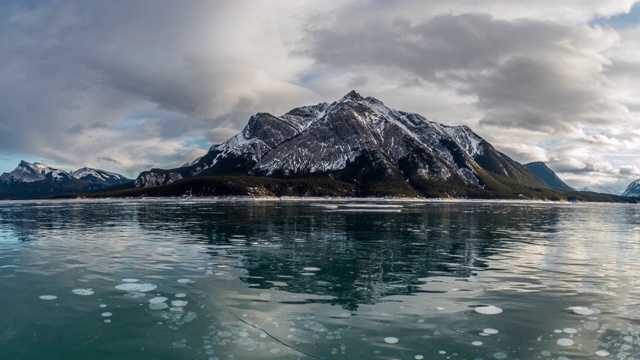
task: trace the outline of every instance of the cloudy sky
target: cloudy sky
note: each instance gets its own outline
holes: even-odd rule
[[[375,96],[393,108],[419,113],[432,120],[451,125],[465,124],[519,162],[544,161],[570,185],[622,191],[629,182],[640,177],[640,4],[623,0],[539,0],[532,6],[529,0],[470,0],[244,1],[163,1],[5,0],[0,2],[0,172],[11,171],[20,160],[39,161],[67,170],[88,166],[119,172],[132,177],[151,167],[175,167],[204,154],[210,145],[224,141],[242,129],[251,114],[262,111],[279,115],[296,106],[334,101],[353,88],[365,96]]]

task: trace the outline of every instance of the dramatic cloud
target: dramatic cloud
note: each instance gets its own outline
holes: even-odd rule
[[[275,14],[293,15],[306,8],[283,2],[273,8],[260,2],[245,4],[233,1],[183,3],[174,1],[105,2],[45,1],[30,4],[17,1],[0,3],[0,51],[4,54],[0,59],[0,151],[27,154],[64,166],[93,165],[98,157],[117,158],[121,170],[133,175],[149,164],[156,166],[176,166],[188,161],[195,151],[184,145],[196,139],[205,140],[209,132],[218,127],[240,130],[250,115],[258,111],[282,112],[313,97],[313,92],[297,85],[286,76],[309,61],[290,57],[280,32],[285,32],[275,21]],[[286,73],[280,69],[280,63],[286,63]]]
[[[213,143],[220,143],[242,129],[249,117],[256,112],[284,113],[292,107],[337,99],[351,89],[377,97],[392,107],[418,112],[432,120],[450,124],[467,124],[517,161],[545,161],[574,186],[607,185],[619,191],[639,174],[640,129],[640,25],[627,14],[640,12],[634,1],[579,0],[530,2],[522,0],[504,1],[391,1],[359,0],[324,2],[307,0],[247,1],[121,1],[89,2],[66,0],[28,1],[0,1],[0,150],[2,171],[9,171],[22,156],[70,169],[88,165],[126,173],[130,177],[147,168],[178,166],[204,154]]]
[[[572,27],[535,20],[498,20],[489,15],[466,14],[437,16],[419,24],[397,19],[385,23],[381,18],[343,24],[329,23],[308,31],[309,44],[303,52],[314,58],[319,64],[353,70],[364,66],[401,70],[403,76],[435,84],[444,88],[455,88],[460,95],[470,95],[477,98],[476,106],[485,112],[481,124],[503,127],[517,127],[550,134],[575,132],[584,124],[613,124],[626,116],[627,109],[612,99],[612,89],[603,73],[603,67],[611,63],[600,54],[617,43],[618,37],[615,32],[586,26]]]

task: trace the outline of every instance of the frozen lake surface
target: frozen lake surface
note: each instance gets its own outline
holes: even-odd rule
[[[494,359],[640,359],[640,208],[632,205],[462,202],[383,202],[225,201],[183,200],[0,202],[0,359]]]

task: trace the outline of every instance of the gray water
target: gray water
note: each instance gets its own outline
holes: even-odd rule
[[[640,248],[640,208],[631,205],[463,202],[392,203],[388,202],[360,202],[226,201],[182,200],[0,202],[0,359],[499,359],[640,359],[640,284],[637,261]]]

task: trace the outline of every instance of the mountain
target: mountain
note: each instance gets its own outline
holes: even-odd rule
[[[606,186],[602,185],[596,183],[596,184],[579,189],[579,191],[586,192],[591,192],[604,194],[619,195],[620,195],[620,191],[615,189],[610,188]]]
[[[87,168],[83,168],[72,172],[68,172],[53,168],[45,164],[39,163],[30,163],[22,160],[17,167],[11,172],[0,175],[0,196],[10,198],[21,198],[44,197],[58,194],[103,189],[107,187],[124,184],[133,181],[121,175],[100,170]]]
[[[640,197],[640,179],[637,179],[628,185],[624,192],[623,191],[622,196],[635,197]]]
[[[73,177],[77,179],[88,181],[94,184],[101,185],[105,187],[114,186],[120,185],[132,181],[132,180],[123,176],[119,174],[102,170],[84,167],[82,168],[68,173]]]
[[[172,184],[186,179],[206,177],[235,176],[265,177],[272,179],[295,179],[308,178],[339,181],[343,184],[351,184],[355,189],[352,195],[359,196],[392,195],[462,197],[538,197],[540,192],[553,191],[542,181],[520,164],[497,150],[489,143],[466,126],[447,126],[430,121],[420,115],[391,109],[373,97],[363,97],[354,90],[337,101],[296,108],[281,116],[259,113],[251,117],[243,131],[221,144],[212,146],[207,154],[182,167],[168,170],[158,169],[142,172],[135,181],[135,186],[141,188]]]
[[[555,172],[548,167],[544,162],[530,162],[532,163],[525,164],[524,167],[534,174],[537,177],[551,188],[564,191],[573,191],[574,189],[565,183],[557,176]]]

